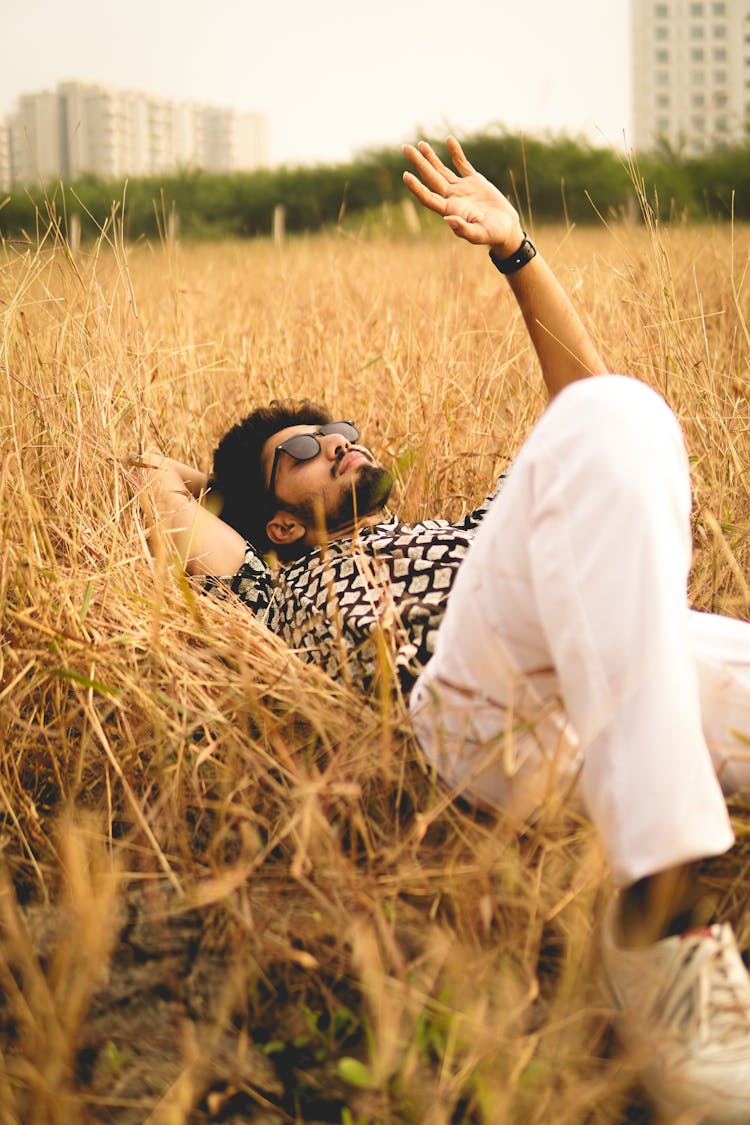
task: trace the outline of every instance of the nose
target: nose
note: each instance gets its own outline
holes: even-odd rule
[[[345,454],[351,447],[351,443],[346,438],[339,434],[334,433],[320,436],[317,439],[323,443],[324,454],[330,461],[334,461]]]

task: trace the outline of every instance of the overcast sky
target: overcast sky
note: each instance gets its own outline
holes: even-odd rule
[[[116,4],[103,0],[0,0],[0,119],[13,110],[18,96],[73,79],[267,113],[270,123],[271,156],[274,164],[342,160],[362,149],[414,139],[420,126],[428,132],[473,131],[495,123],[529,133],[562,132],[618,147],[630,139],[630,109],[628,0],[367,0],[128,0]]]

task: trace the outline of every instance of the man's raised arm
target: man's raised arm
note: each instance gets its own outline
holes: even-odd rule
[[[161,535],[176,553],[189,574],[224,576],[235,574],[242,563],[245,552],[245,541],[235,530],[201,505],[199,500],[207,485],[207,475],[192,467],[153,451],[142,454],[133,454],[126,459],[126,463],[145,472],[145,497],[150,501],[154,523],[152,534]]]
[[[446,141],[456,171],[444,165],[430,145],[423,141],[417,146],[405,145],[403,151],[418,173],[404,172],[404,182],[420,203],[443,217],[455,234],[471,243],[489,247],[498,260],[508,259],[520,249],[524,236],[518,214],[504,195],[470,164],[457,140],[451,136]],[[591,375],[604,373],[607,369],[565,292],[542,257],[537,255],[507,278],[519,305],[541,366],[544,379],[551,397],[570,382]]]

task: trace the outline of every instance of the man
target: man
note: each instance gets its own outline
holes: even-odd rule
[[[565,293],[524,233],[509,201],[470,165],[457,141],[448,139],[453,171],[425,143],[403,149],[416,172],[403,175],[410,192],[464,240],[487,248],[518,302],[552,400],[498,492],[459,525],[437,520],[409,527],[383,514],[391,482],[350,421],[337,422],[313,404],[270,404],[225,434],[214,456],[214,482],[225,499],[221,520],[197,502],[207,478],[190,467],[153,455],[147,459],[150,488],[163,528],[191,574],[223,579],[254,612],[303,656],[362,686],[397,677],[408,699],[416,733],[426,755],[455,789],[527,816],[580,760],[582,792],[622,890],[612,903],[604,934],[605,964],[624,1039],[643,1046],[650,1061],[644,1079],[665,1113],[689,1111],[717,1121],[750,1121],[750,983],[727,925],[691,930],[696,891],[690,865],[729,848],[734,840],[708,745],[727,786],[744,780],[733,729],[750,731],[750,625],[687,611],[686,586],[691,554],[687,462],[678,424],[657,394],[630,378],[609,375]],[[273,571],[261,556],[272,547],[285,565]]]

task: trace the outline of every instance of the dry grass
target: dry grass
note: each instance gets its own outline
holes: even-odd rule
[[[483,496],[543,407],[539,376],[516,310],[483,256],[441,234],[407,241],[335,235],[304,238],[280,249],[261,243],[204,247],[123,247],[115,237],[71,258],[62,247],[3,247],[0,259],[0,518],[2,525],[0,672],[0,810],[5,871],[0,889],[0,1122],[187,1121],[474,1122],[611,1122],[644,1120],[627,1063],[613,1053],[595,983],[595,925],[606,886],[603,864],[588,825],[561,809],[529,833],[455,805],[422,769],[401,710],[389,701],[356,699],[295,659],[238,606],[198,596],[165,560],[150,557],[135,491],[118,458],[144,441],[207,467],[217,437],[246,409],[275,395],[308,393],[358,421],[369,444],[402,469],[395,505],[405,518],[459,514]],[[629,371],[664,392],[684,423],[694,461],[696,556],[691,592],[697,606],[746,617],[749,603],[748,401],[750,390],[746,229],[658,230],[623,225],[609,230],[536,232],[613,370]],[[161,926],[160,989],[175,1033],[149,1060],[125,999],[110,999],[136,924]],[[743,843],[711,875],[730,912],[740,912],[749,858]],[[191,933],[184,961],[167,959],[183,923]],[[201,1005],[191,972],[208,965],[208,999]]]

